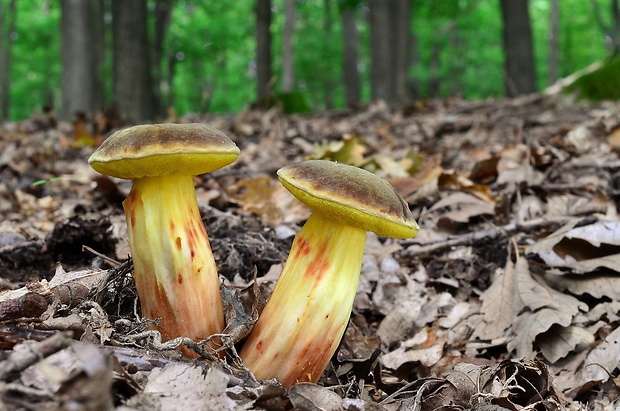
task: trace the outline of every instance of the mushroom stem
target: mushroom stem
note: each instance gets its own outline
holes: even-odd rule
[[[244,363],[258,378],[265,379],[277,377],[284,386],[289,387],[298,382],[317,382],[338,346],[348,323],[358,285],[366,237],[366,230],[334,222],[314,212],[295,238],[291,251],[273,292],[263,311],[244,345],[240,355]]]
[[[146,177],[135,180],[131,192],[123,204],[127,220],[129,244],[133,259],[135,280],[140,299],[143,317],[151,319],[161,318],[160,330],[164,339],[186,336],[198,341],[223,330],[224,318],[217,272],[209,241],[199,211],[192,176],[172,176]]]

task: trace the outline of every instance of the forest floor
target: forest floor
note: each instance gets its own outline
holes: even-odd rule
[[[225,290],[225,299],[251,294],[254,273],[265,290],[276,280],[296,233],[310,212],[280,185],[275,174],[280,167],[309,158],[323,158],[361,166],[389,180],[409,205],[422,230],[414,239],[397,240],[368,235],[361,278],[349,327],[338,351],[319,384],[298,384],[287,391],[274,381],[259,381],[235,365],[233,354],[212,364],[185,358],[169,343],[161,342],[141,318],[131,271],[122,203],[132,182],[102,177],[86,163],[95,143],[120,125],[101,112],[94,123],[58,123],[42,116],[0,126],[0,409],[150,409],[387,410],[611,410],[620,408],[620,165],[620,104],[578,104],[559,97],[533,95],[520,98],[471,102],[457,99],[420,102],[395,111],[378,102],[353,112],[330,112],[304,116],[285,116],[276,111],[247,111],[234,116],[185,116],[180,122],[206,122],[226,132],[242,150],[238,161],[227,168],[195,178],[198,200]]]

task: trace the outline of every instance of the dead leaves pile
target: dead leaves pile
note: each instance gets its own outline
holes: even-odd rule
[[[85,404],[90,384],[109,387],[112,396],[98,398],[103,407],[113,403],[119,409],[171,408],[204,409],[207,403],[222,409],[379,410],[489,409],[500,410],[615,409],[620,395],[620,219],[616,211],[620,196],[619,106],[609,103],[589,107],[538,94],[511,100],[472,102],[455,100],[427,101],[394,111],[379,101],[358,112],[318,114],[310,117],[284,116],[276,111],[248,111],[235,116],[189,116],[182,121],[205,121],[229,133],[242,150],[235,166],[196,179],[198,195],[213,246],[228,287],[248,287],[256,269],[260,283],[277,278],[292,237],[310,213],[278,184],[274,172],[283,165],[308,158],[322,158],[363,167],[389,180],[410,205],[422,231],[412,240],[388,240],[369,234],[353,316],[342,345],[319,385],[300,384],[287,391],[274,382],[257,381],[233,367],[235,361],[213,366],[188,363],[161,343],[142,337],[146,322],[140,320],[128,271],[121,271],[96,284],[78,276],[82,296],[74,301],[58,294],[75,281],[58,271],[41,310],[23,318],[3,316],[0,331],[1,360],[17,371],[0,375],[0,391],[15,405],[34,398],[41,405]],[[97,246],[110,261],[127,259],[127,246],[118,202],[129,189],[123,181],[98,181],[95,173],[84,165],[90,148],[60,143],[71,140],[71,127],[60,122],[57,129],[39,128],[29,122],[0,128],[0,216],[0,269],[7,288],[20,288],[27,265],[31,255],[49,255],[46,244],[53,244],[59,256],[75,245],[53,228],[70,226],[77,213],[85,222],[102,213],[109,221],[108,237]],[[56,337],[59,347],[46,351],[36,345],[27,349],[39,353],[34,363],[20,362],[22,347],[51,340],[50,334],[19,337],[25,328],[42,333],[66,327],[73,338]],[[97,268],[78,267],[70,272],[109,274],[100,255]],[[29,301],[32,290],[25,291],[3,301]],[[30,183],[41,180],[50,182],[35,190]],[[85,234],[103,230],[93,225]]]

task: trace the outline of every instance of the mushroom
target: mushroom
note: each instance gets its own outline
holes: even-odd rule
[[[289,255],[271,296],[240,353],[244,365],[260,379],[278,378],[286,388],[300,382],[317,382],[338,346],[349,320],[358,285],[367,231],[372,231],[382,236],[408,238],[415,236],[420,228],[412,218],[407,204],[387,181],[363,169],[324,160],[311,160],[283,167],[277,172],[281,183],[296,197],[314,211],[295,238]]]
[[[123,203],[128,229],[128,239],[134,266],[134,278],[141,305],[143,318],[161,319],[158,325],[152,327],[158,329],[165,340],[182,336],[200,340],[222,331],[224,327],[224,315],[220,293],[220,286],[214,259],[205,228],[201,220],[192,176],[210,172],[234,162],[239,154],[239,149],[223,132],[204,124],[158,124],[135,126],[118,131],[107,138],[88,160],[91,167],[100,173],[118,178],[134,180],[131,191]]]

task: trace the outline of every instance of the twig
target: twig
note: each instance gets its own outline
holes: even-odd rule
[[[86,251],[92,254],[101,258],[113,267],[117,267],[121,264],[120,262],[97,251],[90,247],[85,245],[82,245],[82,252]]]
[[[14,299],[0,302],[0,321],[12,320],[26,317],[30,318],[34,317],[38,317],[45,312],[48,306],[48,301],[44,296],[31,292]]]
[[[426,386],[433,383],[442,382],[442,379],[434,377],[428,377],[424,380],[418,380],[409,382],[403,386],[387,397],[381,400],[379,404],[383,405],[387,404],[396,399],[400,395],[404,393],[408,394],[408,398],[410,398],[410,394],[416,393],[415,395],[416,401],[420,401],[422,395],[427,387]],[[410,388],[420,385],[417,389],[413,391],[408,391]]]
[[[16,345],[25,341],[30,340],[41,341],[55,334],[56,331],[41,330],[33,329],[11,325],[0,325],[0,349],[6,350],[10,350]]]
[[[487,229],[475,231],[464,235],[448,237],[446,240],[420,245],[415,245],[415,239],[401,242],[403,246],[411,246],[402,252],[404,256],[413,257],[427,254],[458,246],[469,245],[496,238],[503,235],[508,235],[520,231],[527,231],[555,225],[563,225],[574,219],[574,217],[549,217],[534,219],[521,223],[512,223],[502,226],[495,226]]]
[[[137,334],[121,337],[125,341],[138,341],[144,339],[150,339],[154,349],[159,350],[174,350],[181,346],[191,349],[203,358],[215,363],[216,362],[233,375],[242,373],[244,378],[258,384],[258,380],[253,375],[243,364],[234,346],[232,337],[228,334],[214,334],[203,340],[196,342],[188,337],[179,337],[163,342],[160,331],[155,330],[149,330]],[[234,366],[232,367],[228,364],[220,359],[218,354],[228,349]],[[216,349],[210,345],[218,340],[222,341],[222,345]]]
[[[72,339],[67,333],[59,332],[54,335],[40,342],[27,343],[27,350],[22,350],[14,351],[7,360],[0,362],[0,381],[11,382],[18,378],[22,371],[41,360],[69,346]]]
[[[12,391],[17,392],[26,396],[38,397],[46,399],[50,399],[54,398],[53,394],[49,391],[30,387],[15,383],[0,383],[0,393],[5,392]]]
[[[149,339],[154,349],[162,351],[178,349],[181,345],[193,350],[202,357],[211,360],[215,359],[212,353],[205,352],[205,350],[197,343],[188,337],[179,337],[163,342],[162,337],[160,332],[156,330],[148,330],[136,334],[123,336],[120,338],[121,342],[136,342],[145,339]]]

